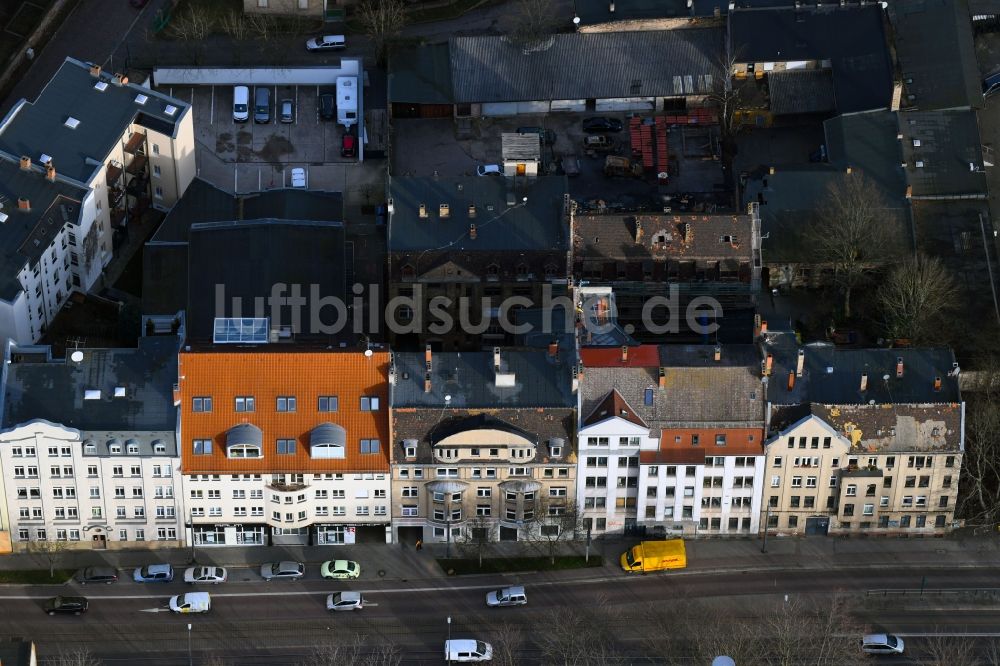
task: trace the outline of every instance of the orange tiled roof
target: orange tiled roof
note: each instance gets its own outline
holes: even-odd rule
[[[605,348],[589,347],[580,350],[581,359],[585,367],[618,367],[651,368],[660,366],[659,348],[655,345],[642,345],[627,348],[627,358],[623,361],[622,347],[609,347]]]
[[[271,351],[237,352],[183,352],[179,356],[179,389],[176,393],[181,409],[182,469],[184,473],[272,473],[349,472],[360,471],[385,472],[389,471],[388,384],[389,353],[376,351],[370,358],[357,351],[297,352]],[[344,459],[312,459],[309,454],[310,433],[315,426],[328,422],[338,425],[346,431],[346,454]],[[226,434],[229,429],[245,422],[262,430],[263,459],[229,459],[226,455]],[[338,412],[318,412],[319,396],[338,396]],[[296,439],[296,453],[289,455],[277,455],[276,439]],[[254,396],[255,412],[235,412],[236,396]],[[277,412],[276,401],[279,396],[295,396],[296,412]],[[193,455],[194,439],[213,439],[211,455]],[[360,454],[360,439],[379,439],[380,446],[378,454]],[[193,397],[212,397],[212,412],[193,412]],[[379,411],[361,412],[361,396],[379,397]]]

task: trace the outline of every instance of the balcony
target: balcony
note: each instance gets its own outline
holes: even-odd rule
[[[140,154],[145,152],[145,143],[146,135],[141,132],[134,132],[123,148],[124,152],[131,154]]]
[[[148,158],[143,155],[136,155],[129,163],[125,170],[131,176],[144,175],[146,166],[148,162]]]
[[[107,165],[106,174],[106,180],[109,187],[115,185],[120,179],[124,170],[122,164],[117,161],[112,161]]]
[[[296,492],[307,489],[310,485],[303,483],[286,483],[272,482],[267,485],[267,488],[279,492]]]
[[[841,478],[880,478],[884,475],[884,471],[880,468],[867,466],[861,467],[855,466],[851,466],[846,468],[842,468],[840,471]]]

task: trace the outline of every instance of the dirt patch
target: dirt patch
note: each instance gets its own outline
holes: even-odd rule
[[[229,153],[236,149],[232,133],[224,132],[217,135],[216,146],[216,153]]]
[[[294,152],[294,147],[286,137],[276,135],[272,135],[257,154],[263,161],[270,162],[282,162],[282,155],[287,155]]]

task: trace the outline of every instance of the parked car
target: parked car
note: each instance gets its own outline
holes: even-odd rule
[[[890,655],[903,654],[904,650],[904,643],[902,639],[890,634],[869,634],[863,636],[862,643],[862,652],[866,654],[877,655]]]
[[[481,165],[477,166],[477,172],[479,176],[496,175],[502,175],[502,169],[500,165],[496,164],[488,164],[486,165]]]
[[[486,599],[487,606],[492,607],[499,607],[525,605],[527,602],[524,586],[511,586],[487,592]]]
[[[575,155],[564,155],[561,160],[561,164],[562,172],[568,177],[578,177],[580,174],[580,159]]]
[[[305,566],[301,563],[290,561],[280,561],[282,562],[266,563],[261,567],[260,574],[265,581],[270,581],[276,579],[281,580],[301,578],[304,574]]]
[[[342,134],[342,140],[341,153],[342,157],[356,157],[356,152],[357,138],[353,135],[349,133]]]
[[[110,584],[116,582],[118,578],[117,572],[114,568],[108,567],[88,567],[83,569],[77,574],[75,579],[79,584],[84,585],[90,583],[99,583]]]
[[[330,611],[351,611],[363,608],[364,600],[361,592],[350,591],[346,591],[328,595],[326,602],[326,608]]]
[[[306,170],[300,167],[291,169],[291,186],[294,188],[305,188],[307,185],[307,177]]]
[[[320,118],[324,120],[330,120],[335,118],[336,113],[335,98],[333,94],[322,94],[319,98],[319,110]]]
[[[584,137],[583,142],[583,147],[585,151],[604,152],[613,152],[617,147],[617,142],[606,135],[592,134]]]
[[[292,123],[294,120],[294,103],[292,99],[285,99],[280,101],[279,110],[279,119],[281,123]]]
[[[361,572],[361,567],[357,562],[345,560],[325,561],[321,567],[321,576],[325,579],[355,579],[359,577]]]
[[[209,583],[216,584],[226,582],[227,578],[227,569],[220,567],[208,566],[188,567],[184,573],[184,582],[189,584],[200,583]]]
[[[481,641],[469,639],[445,640],[445,657],[449,662],[457,662],[461,663],[470,662],[477,662],[492,661],[492,646],[488,643]]]
[[[171,564],[154,564],[141,567],[135,569],[133,577],[135,581],[140,583],[147,582],[172,582],[174,574]]]
[[[306,41],[306,49],[309,51],[326,51],[341,50],[346,48],[346,40],[344,35],[325,35],[320,37],[312,38]]]
[[[204,613],[210,611],[211,607],[211,599],[209,593],[205,592],[193,592],[171,597],[168,604],[171,611],[185,614]]]
[[[379,226],[384,226],[387,222],[388,208],[386,204],[382,204],[376,207],[376,224]]]
[[[553,145],[556,141],[556,133],[552,130],[534,126],[529,126],[527,127],[519,127],[516,131],[521,134],[537,134],[541,137],[542,141],[545,145]]]
[[[584,118],[582,125],[585,132],[593,133],[610,132],[619,132],[624,128],[621,120],[615,118],[599,117]]]
[[[84,597],[74,597],[56,596],[46,601],[44,605],[44,610],[51,616],[57,614],[67,614],[80,615],[88,610],[89,604],[88,599]]]

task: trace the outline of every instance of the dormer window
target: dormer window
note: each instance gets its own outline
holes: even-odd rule
[[[127,451],[128,455],[139,455],[139,447],[138,443],[128,443],[127,446]]]
[[[310,457],[314,459],[344,459],[346,455],[346,430],[341,426],[328,422],[316,426],[310,433]]]
[[[526,277],[528,274],[528,269],[527,265],[523,263],[519,263],[516,267],[516,273],[518,277]]]
[[[263,458],[262,439],[262,431],[254,425],[245,423],[230,428],[226,436],[226,449],[227,457],[231,459],[254,458]]]
[[[415,278],[415,268],[411,265],[407,264],[402,267],[401,272],[402,279],[407,280],[411,280]]]
[[[93,441],[89,441],[84,442],[84,454],[95,455],[96,453],[96,445]]]
[[[413,439],[407,439],[402,442],[404,450],[404,454],[407,459],[415,459],[417,455],[417,440]]]
[[[547,263],[544,267],[544,273],[547,278],[555,277],[557,269],[556,265],[551,263]]]
[[[561,457],[565,443],[565,440],[561,438],[552,438],[549,442],[549,453],[550,457],[557,458]]]
[[[109,453],[113,455],[120,455],[122,451],[121,444],[113,444],[109,446]]]
[[[241,444],[227,447],[227,457],[231,459],[250,458],[262,458],[262,451],[260,446],[249,444]]]
[[[496,263],[488,265],[487,270],[487,275],[495,277],[499,275],[499,267]]]

